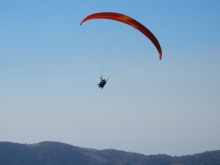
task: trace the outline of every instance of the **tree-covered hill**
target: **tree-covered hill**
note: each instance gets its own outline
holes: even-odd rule
[[[152,155],[148,156],[140,154],[121,151],[110,149],[102,150],[98,150],[86,148],[82,148],[62,143],[56,142],[43,142],[35,144],[23,144],[7,142],[0,142],[0,165],[220,165],[220,151],[211,151],[198,154],[178,157],[174,157],[166,155],[161,154],[157,155]]]

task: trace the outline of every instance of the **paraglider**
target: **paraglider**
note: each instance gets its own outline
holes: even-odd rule
[[[157,39],[152,32],[139,22],[132,18],[126,15],[118,13],[110,12],[99,12],[101,13],[96,13],[86,16],[80,23],[81,26],[84,22],[95,19],[105,19],[112,20],[124,23],[125,24],[129,25],[136,29],[146,36],[153,44],[156,48],[158,52],[159,56],[159,60],[163,59],[162,58],[162,50],[160,44]],[[97,85],[101,88],[103,88],[107,82],[108,78],[107,80],[103,79],[102,80],[102,75],[101,78],[101,82]]]
[[[107,80],[103,79],[101,78],[103,77],[100,77],[101,81],[99,84],[96,85],[100,86],[97,88],[102,88],[103,89],[105,85],[106,84],[108,79]]]

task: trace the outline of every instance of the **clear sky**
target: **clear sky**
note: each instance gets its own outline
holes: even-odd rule
[[[53,0],[35,0],[29,1],[1,0],[0,5],[0,141],[7,141],[23,143],[35,143],[43,141],[55,141],[67,143],[76,146],[103,149],[109,148],[146,154],[184,155],[220,149],[220,122],[219,118],[220,114],[220,31],[220,0],[207,0],[193,1],[189,0],[179,1],[170,0],[162,1],[148,0],[128,1],[108,0],[103,1],[97,0],[65,1]],[[94,46],[100,47],[103,43],[99,38],[105,38],[108,33],[109,39],[116,34],[118,36],[114,43],[126,43],[127,39],[121,41],[126,33],[133,36],[129,39],[132,41],[141,36],[137,43],[136,52],[146,44],[146,48],[140,55],[150,57],[134,63],[127,69],[122,70],[111,78],[103,90],[97,87],[100,75],[100,69],[98,52]],[[150,29],[158,39],[163,51],[163,59],[159,61],[157,52],[154,46],[138,32],[126,26],[120,24],[118,30],[114,32],[114,23],[107,21],[92,21],[79,26],[80,22],[86,15],[102,11],[109,11],[122,13],[134,18]],[[121,47],[113,46],[112,57]],[[132,47],[127,44],[122,55]],[[111,61],[107,68],[111,69]],[[112,50],[106,48],[107,53]]]

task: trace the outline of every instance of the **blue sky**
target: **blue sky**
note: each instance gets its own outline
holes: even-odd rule
[[[220,107],[220,59],[219,55],[220,35],[219,31],[220,27],[220,2],[216,0],[204,1],[155,1],[151,0],[127,1],[106,0],[62,1],[55,0],[41,1],[19,1],[9,0],[0,2],[0,92],[0,141],[9,141],[23,143],[35,143],[43,141],[58,141],[82,147],[89,147],[100,149],[110,148],[147,154],[157,154],[182,155],[220,149],[219,139],[220,135],[219,125]],[[105,27],[116,25],[116,30],[113,28],[107,31],[112,38],[120,28],[116,43],[123,43],[124,35],[129,34],[131,42],[140,37],[134,52],[146,47],[140,55],[148,58],[131,65],[112,77],[103,90],[96,88],[99,81],[100,72],[99,57],[96,45],[103,43],[99,38],[105,38]],[[80,21],[89,14],[103,11],[109,11],[122,13],[134,18],[150,29],[158,39],[163,51],[163,59],[159,62],[156,50],[153,45],[134,30],[119,23],[114,23],[107,21],[92,21],[79,26]],[[118,48],[114,47],[111,55],[117,54]],[[110,62],[107,69],[111,69],[112,63]],[[123,53],[130,48],[129,43]],[[109,36],[109,49],[111,41]]]

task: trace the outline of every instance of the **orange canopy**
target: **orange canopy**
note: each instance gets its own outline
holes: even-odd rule
[[[81,21],[80,25],[86,21],[93,19],[108,19],[118,21],[129,25],[133,27],[141,32],[147,37],[148,37],[155,46],[158,51],[159,55],[159,58],[161,61],[162,57],[162,50],[160,45],[157,39],[150,30],[149,30],[143,25],[134,19],[130,17],[119,13],[107,12],[102,12],[100,13],[96,13],[89,15],[86,17]]]

